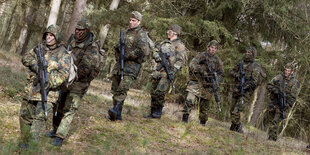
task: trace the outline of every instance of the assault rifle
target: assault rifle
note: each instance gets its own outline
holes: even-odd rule
[[[122,29],[120,32],[120,66],[121,76],[121,80],[123,80],[124,72],[124,58],[125,50],[124,52],[125,48],[125,46],[124,33]]]
[[[285,91],[283,91],[281,85],[281,80],[279,83],[279,91],[281,91],[277,94],[277,98],[281,101],[279,101],[279,106],[281,114],[281,119],[284,119],[285,117],[285,109],[287,108],[286,95]]]
[[[173,88],[175,88],[174,83],[173,79],[174,80],[173,74],[172,76],[171,71],[169,67],[170,65],[171,67],[171,64],[169,60],[167,62],[167,59],[169,59],[170,55],[169,53],[163,53],[161,49],[161,45],[160,48],[159,55],[161,59],[161,63],[160,66],[157,67],[158,72],[163,66],[167,74],[168,78],[171,83]]]
[[[213,90],[216,103],[218,104],[219,112],[221,112],[220,97],[218,93],[219,84],[218,79],[217,73],[212,71],[212,70],[208,62],[206,60],[205,63],[207,66],[207,73],[211,75],[212,76],[208,76],[206,77],[208,81],[210,81],[212,84],[212,88]]]
[[[245,80],[245,72],[243,68],[243,64],[242,62],[239,66],[240,80],[241,82],[240,91],[242,98],[242,104],[244,104],[244,94]]]
[[[46,87],[48,83],[47,69],[48,65],[47,62],[44,57],[44,51],[41,50],[41,48],[40,43],[39,43],[36,50],[36,53],[38,61],[39,75],[40,89],[41,97],[42,107],[44,111],[45,116],[47,117],[47,110],[46,112],[47,106],[47,96],[48,90],[46,90]]]

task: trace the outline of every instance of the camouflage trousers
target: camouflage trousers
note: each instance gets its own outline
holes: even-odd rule
[[[268,103],[267,112],[267,123],[269,126],[268,135],[270,139],[276,140],[278,135],[278,132],[282,129],[282,125],[280,124],[284,123],[281,118],[281,112],[279,108],[275,103],[270,102]],[[288,111],[283,112],[286,114],[287,112]]]
[[[127,96],[127,91],[128,93],[129,89],[134,81],[136,79],[132,76],[123,76],[123,80],[121,80],[121,76],[119,75],[113,75],[112,80],[112,84],[111,89],[113,96],[113,104],[117,104],[115,103],[118,102],[123,103]]]
[[[57,116],[53,115],[53,127],[55,132],[56,130],[56,136],[64,139],[67,136],[70,129],[71,124],[74,117],[77,112],[80,105],[80,103],[84,94],[72,92],[70,91],[63,91],[59,96],[59,105],[57,111]],[[55,115],[56,110],[56,106],[54,106],[53,110]]]
[[[210,100],[205,99],[198,96],[197,96],[191,92],[188,91],[186,99],[183,110],[184,115],[185,114],[190,114],[190,113],[193,108],[196,102],[198,104],[199,110],[199,120],[203,122],[206,122],[208,119],[208,113],[207,113],[209,109],[209,102]]]
[[[167,77],[162,77],[160,78],[152,78],[151,95],[151,107],[155,108],[158,107],[164,107],[165,96],[167,92],[168,92],[170,87],[170,83]]]
[[[241,124],[241,117],[240,113],[245,111],[245,107],[246,109],[248,105],[249,105],[252,98],[252,95],[254,91],[245,91],[245,92],[243,96],[243,100],[244,104],[242,104],[242,97],[240,93],[238,92],[234,92],[233,95],[233,104],[231,110],[231,118],[232,124],[236,124],[237,125]]]
[[[46,128],[46,119],[47,119],[44,113],[44,111],[42,107],[42,102],[36,101],[29,101],[23,100],[22,103],[20,110],[20,115],[19,119],[20,123],[21,137],[22,141],[25,143],[29,142],[30,139],[34,138],[37,142],[44,132]],[[53,105],[51,103],[47,103],[47,107],[46,112],[49,114],[51,111]]]

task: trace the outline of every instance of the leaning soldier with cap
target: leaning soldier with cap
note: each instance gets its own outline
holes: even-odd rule
[[[278,132],[281,127],[280,126],[280,122],[285,118],[289,108],[291,108],[296,100],[299,90],[299,83],[297,79],[295,78],[294,74],[295,68],[296,68],[294,63],[287,63],[284,67],[284,71],[283,73],[276,76],[268,83],[267,88],[269,93],[268,108],[268,115],[270,119],[268,119],[270,125],[269,128],[268,135],[268,139],[271,140],[276,141],[277,139]]]
[[[43,36],[43,41],[37,46],[33,49],[23,55],[22,61],[23,65],[29,68],[29,73],[27,77],[27,83],[25,89],[25,93],[20,110],[20,124],[22,143],[20,143],[20,147],[27,148],[29,145],[30,140],[34,140],[37,142],[46,128],[46,122],[48,113],[52,110],[52,104],[55,104],[57,100],[58,91],[63,83],[68,79],[69,75],[69,70],[71,66],[71,57],[64,46],[61,42],[61,37],[62,35],[59,26],[55,25],[50,25],[44,33]],[[40,72],[39,61],[39,50],[43,58],[47,62],[47,66],[43,66],[43,68],[46,67],[47,73],[47,83],[45,87],[45,91],[47,92],[47,103],[42,103],[40,85],[40,76]],[[45,114],[42,104],[46,104]]]
[[[244,112],[244,106],[248,104],[249,104],[250,101],[255,89],[261,84],[261,76],[266,77],[266,75],[262,72],[262,68],[261,65],[256,62],[255,59],[257,52],[256,48],[252,47],[248,47],[246,50],[246,53],[243,59],[234,66],[230,73],[235,78],[236,86],[233,93],[233,105],[231,111],[231,119],[232,123],[230,129],[230,130],[238,132],[243,133],[242,125],[240,120],[241,120],[240,112]],[[242,79],[244,79],[244,83],[242,83]]]
[[[186,100],[184,105],[182,121],[186,123],[188,122],[189,115],[196,102],[199,106],[199,116],[200,124],[204,126],[208,119],[207,113],[209,108],[209,104],[214,92],[212,88],[212,82],[211,78],[215,79],[216,77],[218,82],[222,81],[224,77],[223,64],[220,58],[216,54],[219,45],[216,40],[213,40],[208,43],[206,52],[201,52],[196,55],[191,61],[189,66],[190,68],[190,72],[189,74],[190,80],[187,85],[187,95]]]
[[[77,23],[75,30],[75,34],[70,37],[67,45],[72,52],[74,63],[77,68],[77,77],[69,87],[63,87],[59,96],[58,103],[59,101],[59,106],[57,110],[57,116],[53,116],[53,130],[46,135],[53,138],[52,144],[56,146],[61,146],[64,138],[67,136],[74,116],[77,112],[81,101],[88,89],[92,80],[97,76],[100,70],[101,63],[103,59],[103,53],[99,49],[99,41],[95,41],[95,36],[90,30],[90,25],[87,20],[84,18]],[[54,111],[55,113],[56,109],[55,107]]]
[[[107,118],[112,121],[123,120],[121,115],[125,98],[126,100],[127,93],[131,85],[137,77],[140,71],[142,64],[146,59],[149,54],[148,36],[146,32],[140,26],[142,19],[142,15],[138,11],[134,11],[130,13],[129,24],[129,28],[125,31],[124,38],[125,42],[124,53],[124,62],[123,77],[121,77],[121,64],[120,57],[121,51],[119,43],[115,48],[115,53],[116,63],[113,69],[112,74],[113,74],[112,78],[112,84],[111,88],[113,96],[113,108],[108,109],[108,114]]]
[[[151,111],[149,115],[144,118],[160,118],[161,116],[164,105],[165,96],[169,89],[173,81],[174,76],[182,67],[186,61],[187,58],[184,43],[180,40],[178,36],[181,32],[181,27],[178,25],[172,25],[167,32],[167,38],[158,45],[154,50],[153,57],[156,63],[155,67],[156,67],[152,74],[151,100]],[[166,64],[163,64],[164,61],[161,59],[166,56]],[[167,68],[164,66],[167,65]],[[169,73],[166,72],[169,71]]]

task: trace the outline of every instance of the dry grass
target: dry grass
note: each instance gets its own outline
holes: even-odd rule
[[[18,99],[8,96],[3,90],[5,89],[0,84],[0,95],[1,99],[0,106],[0,152],[7,154],[102,154],[142,154],[146,153],[151,154],[308,154],[304,149],[307,144],[290,138],[282,138],[277,142],[271,142],[266,140],[267,134],[250,126],[245,126],[245,134],[234,133],[228,130],[230,124],[226,122],[221,122],[217,120],[210,118],[205,127],[201,126],[198,122],[197,111],[193,111],[190,118],[191,122],[187,124],[180,122],[181,118],[181,112],[182,107],[177,104],[171,103],[166,103],[163,116],[160,120],[149,120],[141,117],[149,112],[150,100],[149,94],[139,90],[131,89],[128,94],[123,112],[123,121],[112,122],[105,119],[108,109],[112,107],[112,95],[110,92],[110,83],[94,80],[88,92],[84,97],[78,113],[73,121],[69,136],[64,142],[63,146],[60,148],[53,147],[48,143],[49,139],[45,138],[41,144],[27,151],[22,151],[17,148],[19,133],[19,123],[18,118],[20,103]],[[49,120],[49,129],[51,126]]]

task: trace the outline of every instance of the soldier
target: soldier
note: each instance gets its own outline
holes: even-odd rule
[[[289,108],[291,108],[296,100],[298,94],[299,88],[299,84],[298,80],[294,77],[295,66],[293,63],[289,63],[285,65],[283,73],[276,76],[268,83],[267,88],[269,93],[268,108],[268,115],[270,116],[269,125],[270,123],[268,134],[269,135],[268,140],[272,140],[275,141],[277,140],[277,134],[280,128],[280,124],[281,120],[285,119],[285,115]]]
[[[39,74],[38,57],[36,53],[39,49],[39,45],[33,49],[23,55],[22,61],[23,65],[29,68],[29,73],[27,77],[28,81],[25,88],[25,92],[24,99],[21,106],[20,113],[20,121],[21,137],[23,142],[19,146],[24,148],[28,146],[29,142],[33,137],[35,141],[38,141],[46,127],[46,117],[43,110],[42,106],[40,90],[39,78]],[[57,94],[56,92],[64,82],[68,79],[69,75],[69,71],[71,63],[71,56],[66,50],[63,44],[61,44],[61,35],[60,28],[56,25],[50,25],[46,30],[43,35],[43,42],[39,44],[41,52],[47,63],[47,67],[48,83],[45,88],[48,93],[47,100],[46,113],[50,112],[52,107],[52,103],[55,104],[57,100]]]
[[[231,75],[235,78],[237,85],[234,90],[233,95],[234,102],[233,106],[231,110],[231,119],[232,123],[230,129],[230,130],[238,132],[243,133],[242,125],[240,121],[241,117],[239,113],[244,111],[244,104],[245,104],[249,103],[252,95],[257,86],[260,84],[262,72],[261,71],[261,65],[256,62],[255,58],[257,54],[257,50],[253,47],[247,47],[245,57],[239,62],[235,65],[231,71]],[[242,79],[244,79],[244,83],[242,84],[241,85]],[[244,75],[244,78],[242,78],[242,75]],[[266,77],[266,74],[262,76]]]
[[[133,82],[137,77],[141,68],[142,63],[143,63],[149,54],[149,50],[148,39],[147,33],[140,27],[140,24],[142,19],[142,15],[137,11],[133,11],[130,15],[129,25],[129,29],[127,29],[124,36],[125,40],[124,61],[123,80],[121,74],[120,47],[119,43],[115,48],[115,53],[116,63],[113,69],[112,74],[113,74],[112,79],[112,84],[111,88],[113,96],[113,108],[108,109],[108,114],[107,118],[112,121],[123,120],[121,115],[124,102],[128,91],[130,87]]]
[[[184,105],[182,121],[186,123],[188,122],[189,115],[192,108],[196,102],[198,102],[199,108],[199,116],[200,124],[204,126],[207,122],[208,118],[207,112],[209,108],[209,104],[210,100],[214,93],[212,87],[211,79],[216,78],[220,83],[223,79],[224,75],[223,68],[223,64],[220,58],[216,54],[219,43],[215,40],[210,41],[207,46],[207,51],[199,53],[194,57],[190,63],[190,80],[188,83],[186,91],[188,92],[187,94],[186,101]]]
[[[87,91],[89,87],[91,82],[98,74],[102,63],[103,55],[102,51],[99,50],[99,41],[95,41],[95,36],[90,30],[90,25],[88,21],[84,18],[77,23],[75,30],[75,34],[70,37],[68,41],[68,46],[72,52],[74,63],[77,68],[77,77],[69,87],[70,88],[62,88],[58,99],[59,105],[58,109],[54,108],[55,113],[57,109],[57,116],[53,116],[53,130],[46,135],[55,139],[50,143],[56,146],[61,146],[64,138],[66,138],[70,128],[70,126],[74,116],[77,112],[81,102],[82,98]]]
[[[181,32],[181,27],[177,25],[172,25],[167,32],[168,39],[161,42],[155,49],[153,54],[153,58],[156,63],[156,69],[153,71],[152,76],[151,99],[151,111],[150,115],[144,117],[147,118],[160,118],[161,116],[164,105],[165,96],[169,89],[171,82],[173,85],[173,79],[175,74],[181,69],[187,58],[184,43],[177,37]],[[163,57],[167,57],[166,63],[167,69],[165,67],[162,60]],[[169,78],[170,75],[170,80]]]

